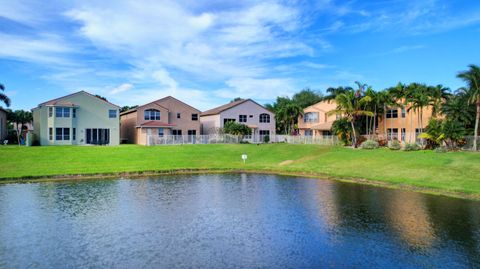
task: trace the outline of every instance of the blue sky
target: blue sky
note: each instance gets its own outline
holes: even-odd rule
[[[46,100],[80,90],[102,95],[118,105],[143,104],[170,94],[203,110],[222,104],[236,97],[253,98],[262,103],[271,102],[278,96],[289,96],[305,87],[323,91],[330,86],[353,85],[356,79],[378,90],[394,85],[398,82],[422,82],[430,84],[442,84],[454,89],[464,85],[455,76],[458,71],[465,70],[468,64],[480,64],[480,1],[466,0],[433,0],[411,1],[407,0],[349,1],[320,0],[314,1],[224,0],[202,1],[193,0],[175,1],[120,1],[21,1],[0,0],[0,82],[5,84],[14,109],[29,109]]]

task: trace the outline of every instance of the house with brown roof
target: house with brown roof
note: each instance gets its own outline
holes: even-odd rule
[[[262,137],[268,135],[275,135],[275,114],[256,102],[250,99],[243,99],[241,100],[235,101],[206,111],[201,114],[200,119],[202,126],[202,134],[217,134],[224,127],[225,123],[231,121],[247,125],[252,131],[252,141],[262,141]]]
[[[120,134],[122,142],[139,144],[147,146],[149,137],[156,137],[160,138],[171,135],[176,136],[191,136],[200,135],[201,128],[199,118],[201,111],[171,96],[166,97],[124,112],[120,113],[121,129]]]
[[[7,135],[7,111],[0,107],[0,143],[3,143],[4,139],[6,139]]]
[[[335,101],[321,101],[304,109],[303,114],[299,116],[298,121],[298,127],[300,131],[300,135],[311,136],[327,136],[331,135],[331,130],[333,122],[339,117],[336,115],[328,115],[328,111],[329,112],[336,109],[336,105]]]
[[[84,91],[74,93],[45,102],[32,109],[33,118],[34,140],[39,141],[40,145],[119,145],[119,107],[103,99]]]

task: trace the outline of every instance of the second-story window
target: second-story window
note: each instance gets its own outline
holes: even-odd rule
[[[243,123],[247,122],[247,115],[239,115],[239,122]]]
[[[308,112],[304,114],[304,123],[317,123],[318,121],[318,112]]]
[[[180,119],[181,117],[181,113],[177,113],[177,118]]]
[[[386,113],[386,118],[398,118],[398,109],[388,109]]]
[[[48,117],[52,117],[53,115],[53,107],[49,107],[48,110]]]
[[[109,118],[116,118],[117,116],[117,111],[115,110],[109,110]]]
[[[74,107],[72,110],[72,117],[75,118],[76,118],[76,110]]]
[[[405,118],[406,116],[406,108],[402,108],[401,110],[401,114],[402,118]]]
[[[58,118],[63,117],[67,118],[70,117],[70,108],[68,107],[56,107],[55,110],[55,116]]]
[[[160,120],[160,111],[155,109],[148,109],[144,111],[144,119],[147,120]]]
[[[198,121],[198,114],[192,114],[192,121]]]
[[[261,114],[260,114],[259,118],[259,122],[262,123],[270,123],[270,115],[265,113]]]

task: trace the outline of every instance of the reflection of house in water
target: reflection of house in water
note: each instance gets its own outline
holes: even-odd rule
[[[431,247],[435,237],[433,228],[431,223],[430,218],[423,199],[423,194],[411,192],[402,192],[392,191],[389,198],[385,200],[387,222],[388,220],[391,226],[399,235],[402,240],[412,247],[423,248],[427,248]]]
[[[336,182],[326,181],[322,182],[322,184],[318,184],[316,189],[316,193],[315,197],[318,203],[317,203],[320,219],[321,217],[326,228],[330,229],[334,229],[338,227],[341,223],[341,221],[338,210],[338,204],[335,197],[336,193],[335,188]]]

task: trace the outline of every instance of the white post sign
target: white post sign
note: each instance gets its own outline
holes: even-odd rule
[[[244,163],[244,165],[247,159],[247,154],[242,154],[242,159]]]

